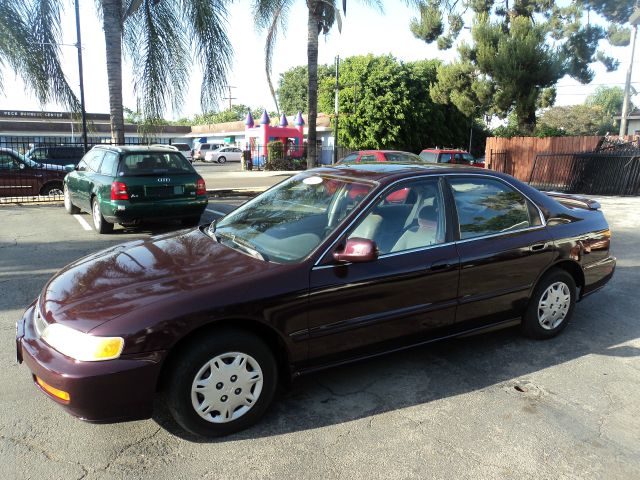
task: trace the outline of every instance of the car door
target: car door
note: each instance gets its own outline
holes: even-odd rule
[[[242,156],[242,152],[241,149],[237,148],[231,148],[232,152],[231,153],[233,161],[241,161]]]
[[[31,167],[9,151],[0,152],[0,196],[13,196],[38,195],[43,182],[43,173],[40,169]]]
[[[402,182],[380,194],[372,207],[365,212],[312,270],[310,276],[309,325],[309,359],[315,363],[328,363],[347,354],[358,356],[420,342],[450,327],[455,317],[459,262],[455,244],[451,241],[441,183],[438,178],[432,176],[421,180]],[[333,251],[340,249],[346,238],[367,238],[379,244],[380,252],[377,260],[365,263],[340,264],[332,259]],[[425,208],[436,217],[430,225],[431,230],[421,231],[419,215]],[[386,201],[405,189],[409,191],[403,204]],[[406,235],[413,237],[410,242],[402,241]],[[393,241],[387,241],[390,235],[394,237]]]
[[[81,163],[84,163],[84,170],[78,170],[77,182],[75,191],[76,193],[74,203],[80,208],[85,211],[91,211],[91,197],[97,173],[104,154],[104,150],[98,148],[94,148],[86,154]]]
[[[458,239],[456,244],[460,258],[460,271],[459,304],[456,319],[456,329],[464,330],[496,322],[514,319],[522,314],[526,306],[530,292],[537,278],[553,259],[551,238],[544,224],[544,219],[536,206],[511,184],[499,178],[482,175],[448,175],[447,179],[450,186],[451,204],[455,206]]]

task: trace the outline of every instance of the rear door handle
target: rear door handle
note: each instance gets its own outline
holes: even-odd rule
[[[429,268],[430,271],[439,271],[449,269],[452,265],[453,264],[447,263],[433,263]]]
[[[544,244],[536,244],[529,247],[530,251],[535,252],[545,250],[547,246],[547,243],[542,243]]]

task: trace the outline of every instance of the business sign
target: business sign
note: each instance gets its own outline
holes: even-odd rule
[[[52,112],[30,111],[8,110],[0,110],[0,117],[3,117],[17,119],[70,119],[70,113],[60,112]]]

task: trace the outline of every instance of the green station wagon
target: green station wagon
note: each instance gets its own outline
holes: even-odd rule
[[[64,178],[64,204],[68,213],[74,214],[82,211],[91,212],[95,229],[100,233],[110,233],[115,223],[129,225],[144,220],[161,220],[180,219],[186,225],[196,225],[207,204],[206,186],[202,178],[179,152],[169,148],[134,146],[128,147],[99,146],[93,148],[84,156],[75,169]]]

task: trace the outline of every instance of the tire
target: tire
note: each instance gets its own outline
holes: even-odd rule
[[[222,156],[220,157],[219,157],[217,161],[219,164],[223,164],[226,163],[226,157]]]
[[[67,213],[72,214],[78,214],[80,213],[80,209],[74,205],[73,206],[68,189],[69,188],[65,185],[63,188],[64,202],[65,209]]]
[[[55,183],[46,184],[41,190],[40,194],[44,196],[51,195],[56,195],[60,196],[63,195],[63,188],[62,183],[61,183],[53,182]]]
[[[200,216],[196,216],[192,217],[189,217],[181,219],[181,222],[183,226],[187,227],[191,227],[199,225],[200,221]]]
[[[540,339],[552,338],[560,333],[568,324],[572,316],[576,300],[576,286],[573,277],[564,270],[554,268],[545,274],[538,283],[535,288],[522,321],[521,327],[523,334],[531,338]]]
[[[99,204],[97,197],[93,197],[91,204],[91,210],[94,227],[99,234],[104,234],[113,232],[114,225],[106,221],[100,211]]]
[[[169,373],[166,401],[168,409],[175,421],[184,429],[194,434],[208,438],[223,436],[245,429],[257,422],[265,413],[272,401],[276,390],[278,373],[273,353],[265,343],[254,335],[240,331],[230,330],[221,330],[189,344],[174,361]],[[209,365],[217,365],[219,369],[215,374]],[[195,407],[200,407],[204,413],[198,413]],[[237,366],[231,365],[233,361],[240,362]]]

